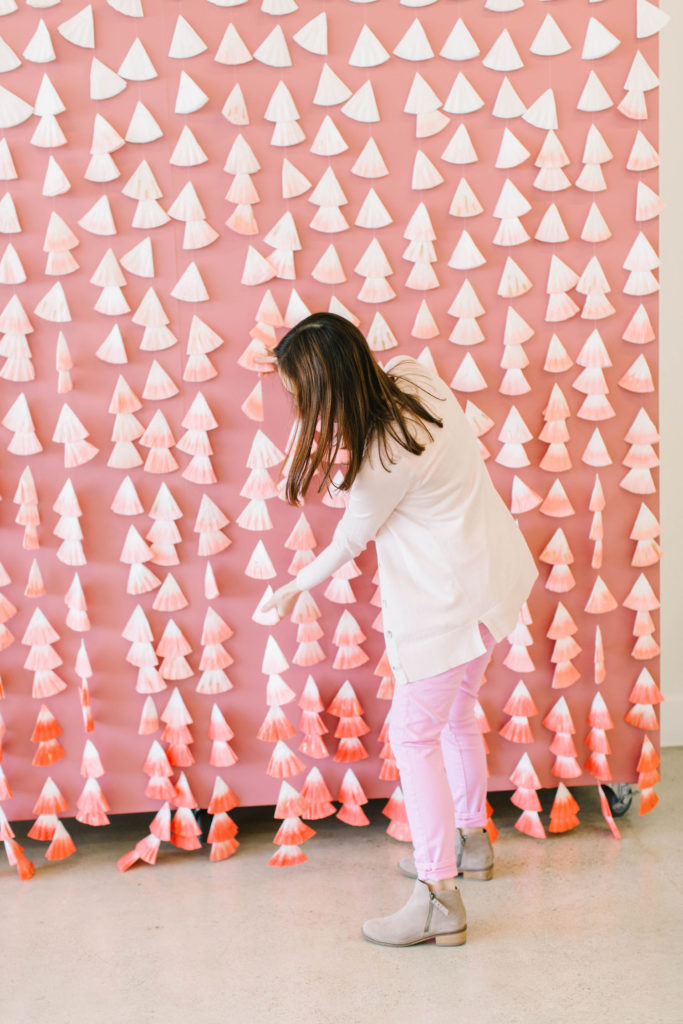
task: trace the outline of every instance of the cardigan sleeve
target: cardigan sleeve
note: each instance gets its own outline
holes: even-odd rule
[[[349,492],[349,498],[345,511],[334,532],[331,543],[307,566],[300,570],[296,577],[297,584],[302,591],[310,589],[323,581],[344,564],[359,554],[375,536],[381,527],[401,501],[410,486],[412,474],[407,460],[399,455],[396,462],[385,469],[375,451],[371,457],[366,458]]]

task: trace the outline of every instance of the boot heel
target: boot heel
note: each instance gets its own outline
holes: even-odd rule
[[[493,868],[478,870],[466,870],[462,872],[463,879],[478,880],[483,881],[492,879],[493,875]]]
[[[467,931],[468,930],[464,929],[458,932],[434,936],[436,945],[458,946],[465,944]]]

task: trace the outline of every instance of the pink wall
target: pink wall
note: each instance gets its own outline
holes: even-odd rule
[[[586,716],[597,689],[592,671],[596,624],[604,634],[607,676],[600,689],[614,720],[609,761],[615,780],[633,780],[644,732],[624,722],[629,694],[644,664],[657,677],[658,659],[640,663],[632,657],[634,612],[621,606],[641,571],[630,564],[635,544],[628,538],[642,501],[657,515],[657,497],[623,490],[625,435],[641,407],[656,421],[656,395],[631,393],[617,383],[642,350],[656,381],[656,344],[639,348],[621,337],[641,301],[656,328],[657,295],[626,295],[624,261],[640,230],[657,247],[657,219],[635,222],[637,182],[657,188],[657,169],[636,173],[625,169],[638,129],[657,146],[657,92],[647,92],[647,121],[632,120],[613,107],[591,115],[576,106],[591,69],[619,105],[636,50],[657,70],[657,37],[636,39],[636,2],[534,1],[509,14],[486,10],[481,0],[440,1],[421,7],[342,0],[302,4],[288,16],[271,16],[254,0],[235,6],[143,0],[144,18],[128,18],[102,2],[95,5],[95,50],[72,45],[57,28],[82,9],[79,1],[42,10],[27,7],[0,17],[0,35],[23,62],[0,76],[0,85],[32,104],[45,72],[67,108],[58,118],[67,144],[48,150],[31,144],[38,117],[3,131],[19,176],[7,183],[22,230],[1,240],[15,246],[28,280],[0,286],[1,307],[16,293],[35,330],[28,338],[36,374],[32,381],[0,380],[0,420],[23,391],[44,450],[27,458],[6,453],[11,433],[0,429],[0,559],[12,581],[0,591],[19,609],[7,625],[17,640],[1,654],[4,771],[15,795],[3,805],[10,819],[28,818],[48,773],[66,796],[72,815],[83,784],[79,769],[84,740],[74,663],[82,638],[92,664],[93,739],[107,771],[100,782],[114,813],[158,808],[145,795],[142,768],[152,737],[136,734],[142,705],[121,633],[138,599],[126,593],[127,567],[118,560],[131,521],[144,536],[152,523],[147,514],[163,479],[183,511],[179,565],[171,568],[190,605],[172,616],[191,644],[192,677],[177,684],[193,718],[195,764],[187,775],[201,805],[208,801],[216,771],[208,765],[210,697],[196,693],[202,625],[209,602],[235,630],[226,645],[236,662],[227,670],[235,688],[215,698],[235,733],[237,764],[221,773],[244,804],[273,803],[281,783],[265,773],[273,746],[254,738],[267,709],[261,662],[269,630],[250,619],[266,585],[243,574],[257,540],[262,539],[283,583],[291,556],[283,544],[301,513],[276,499],[267,503],[275,526],[261,535],[238,528],[247,456],[257,427],[283,449],[290,429],[287,404],[275,380],[264,378],[265,421],[257,424],[239,410],[257,378],[238,364],[267,288],[284,312],[293,286],[311,311],[327,307],[333,295],[358,317],[366,332],[378,310],[396,335],[400,351],[417,356],[427,343],[410,335],[420,302],[425,298],[441,332],[427,344],[441,375],[450,382],[466,351],[447,340],[456,321],[446,313],[467,276],[486,310],[479,320],[486,341],[470,350],[489,386],[468,397],[496,423],[484,439],[494,458],[501,449],[497,436],[513,403],[535,438],[525,446],[531,465],[515,471],[488,460],[493,479],[507,501],[515,473],[543,498],[557,475],[539,468],[547,446],[538,439],[552,386],[558,382],[570,406],[568,450],[574,467],[558,475],[576,512],[560,520],[530,510],[519,521],[536,555],[560,526],[575,557],[576,587],[564,595],[545,590],[546,565],[529,601],[535,671],[521,675],[503,666],[508,644],[499,645],[481,701],[489,721],[491,788],[510,788],[508,777],[526,749],[545,787],[556,785],[544,716],[563,694],[573,715],[580,764],[586,764]],[[178,394],[161,402],[146,399],[137,415],[145,427],[159,407],[179,440],[183,415],[200,389],[219,424],[211,436],[216,483],[203,487],[182,478],[190,456],[177,452],[180,470],[159,477],[137,468],[130,472],[146,513],[129,520],[109,510],[125,472],[107,467],[113,418],[106,410],[120,372],[140,398],[154,357],[180,388]],[[358,602],[348,607],[367,635],[368,664],[349,673],[333,669],[332,635],[343,609],[318,594],[326,660],[312,670],[326,705],[348,677],[366,709],[368,759],[352,764],[368,796],[390,795],[395,783],[379,782],[378,733],[389,705],[375,697],[379,680],[371,672],[384,650],[381,636],[371,628],[374,558],[370,550],[358,562],[364,574],[352,583]],[[525,65],[508,78],[527,107],[552,88],[572,187],[552,194],[536,188],[534,161],[548,133],[518,118],[507,122],[491,114],[504,75],[481,62],[504,28],[508,29]],[[19,642],[37,605],[56,629],[66,689],[46,702],[62,727],[66,757],[49,769],[33,767],[30,736],[41,701],[31,699],[32,674],[22,667],[28,650]],[[219,239],[198,251],[183,250],[183,225],[176,220],[148,231],[131,227],[137,205],[121,191],[144,158],[150,166],[168,208],[190,180]],[[594,323],[577,315],[562,323],[546,323],[546,282],[553,253],[580,275],[595,254],[608,278],[615,315]],[[351,67],[347,61],[365,24],[391,53],[417,16],[437,54],[460,16],[480,47],[480,57],[468,61],[391,59],[375,69]],[[605,372],[615,416],[598,424],[577,416],[584,396],[572,387],[581,366],[556,375],[543,370],[550,335],[556,332],[574,360],[596,326],[613,362]],[[92,629],[81,635],[67,628],[63,598],[75,570],[58,560],[53,503],[69,477],[80,501],[87,564],[79,568]],[[458,116],[437,135],[416,140],[415,117],[402,111],[416,71],[444,102],[460,70],[485,101],[480,111]],[[600,617],[583,612],[595,581],[588,505],[597,473],[580,458],[597,424],[614,463],[598,471],[606,499],[604,561],[599,573],[619,605]],[[137,102],[145,103],[164,135],[146,145],[127,143],[112,154],[121,176],[106,184],[86,180],[94,117],[100,113],[124,137]],[[112,318],[94,311],[100,292],[89,280],[109,247],[121,258],[149,234],[156,272],[150,281],[125,271],[128,314]],[[310,192],[285,201],[280,185],[283,156],[316,184],[330,165],[349,200],[343,211],[351,229],[330,235],[313,230]],[[296,278],[248,287],[240,283],[249,244],[268,256],[265,237],[286,210],[291,212],[303,247],[295,256]],[[235,207],[224,198],[233,179],[222,167],[239,131],[262,165],[256,174],[258,235],[243,236],[224,226]],[[403,259],[405,226],[420,202],[425,203],[435,230],[437,288],[424,293],[404,287],[412,265]],[[370,78],[382,120],[368,125],[312,103],[324,62],[355,92]],[[207,602],[203,587],[206,559],[199,557],[193,525],[204,492],[229,516],[230,549],[211,559],[221,596]],[[502,336],[509,305],[535,330],[527,345],[529,392],[513,399],[500,393]],[[153,81],[131,82],[113,99],[88,98],[92,56],[116,70],[138,37],[159,74]],[[553,643],[545,636],[560,598],[578,624],[580,679],[566,691],[551,689]],[[230,68],[213,60],[229,22],[252,53],[279,24],[294,64],[276,69],[256,60]],[[362,281],[353,269],[374,236],[391,262],[396,299],[374,306],[357,300]],[[183,380],[189,325],[196,313],[225,341],[211,356],[218,376],[198,386]],[[507,177],[533,206],[521,219],[532,240],[511,248],[496,246],[494,208]],[[152,284],[179,342],[162,352],[142,351],[132,315]],[[62,446],[50,441],[64,401],[77,414],[100,453],[85,465],[65,470]],[[273,127],[263,116],[278,81],[284,80],[298,108],[305,141],[286,149],[270,145]],[[507,718],[501,709],[521,677],[538,706],[531,745],[512,744],[496,734]],[[46,275],[42,242],[53,210],[75,231],[77,271],[57,278]],[[615,156],[604,168],[607,189],[594,195],[576,187],[587,131],[594,122]],[[40,548],[25,551],[12,497],[26,465],[37,482]],[[553,15],[572,47],[560,56],[537,57],[528,49],[547,13]],[[622,41],[611,55],[591,61],[580,57],[589,17],[595,17]],[[178,14],[182,13],[209,48],[188,60],[167,57]],[[178,167],[168,162],[184,124],[189,126],[209,159],[197,167]],[[36,306],[57,280],[64,286],[72,321],[53,324],[35,315]],[[320,12],[327,15],[329,54],[309,54],[292,37]],[[466,273],[447,266],[462,229],[469,230],[487,263]],[[440,158],[459,123],[464,123],[480,159],[462,168]],[[329,114],[349,147],[329,159],[309,152],[324,115]],[[101,195],[109,199],[117,234],[97,237],[77,224]],[[370,181],[350,171],[369,137],[375,138],[390,175]],[[210,298],[197,304],[175,300],[169,293],[194,259]],[[501,299],[496,292],[508,255],[519,264],[534,286],[520,298]],[[369,188],[374,187],[393,220],[375,231],[353,225]],[[182,70],[209,95],[207,104],[189,116],[173,113]],[[467,221],[448,215],[455,188],[464,175],[485,210]],[[571,239],[555,246],[533,239],[550,202],[555,202]],[[58,59],[42,65],[20,58],[43,17]],[[494,166],[506,124],[532,157],[509,171]],[[333,242],[348,279],[334,287],[316,282],[311,272]],[[62,329],[73,358],[73,391],[58,395],[54,348]],[[426,153],[445,181],[424,192],[410,188],[416,150]],[[94,353],[117,322],[129,356],[126,366],[103,363]],[[311,499],[304,508],[320,546],[329,538],[338,514]],[[593,199],[612,230],[611,239],[592,245],[579,238]],[[250,123],[238,128],[220,115],[226,97],[240,83]],[[41,194],[50,153],[70,180],[70,191],[52,198]],[[336,740],[329,740],[330,757],[317,763],[334,795],[347,766],[332,760]],[[23,596],[32,559],[36,558],[48,592],[37,600]],[[290,663],[296,647],[296,627],[286,621],[271,630]],[[140,597],[158,643],[169,614],[151,610],[154,593]],[[284,677],[298,695],[309,672],[293,665]],[[300,713],[294,703],[284,709],[296,726]],[[643,570],[656,590],[657,565]],[[172,685],[155,699],[162,711]]]

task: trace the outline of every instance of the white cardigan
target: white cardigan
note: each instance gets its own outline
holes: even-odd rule
[[[308,590],[323,581],[348,560],[357,556],[373,538],[376,542],[387,655],[397,684],[433,676],[485,653],[478,626],[485,623],[497,642],[512,631],[538,573],[534,561],[516,522],[493,485],[478,448],[478,442],[455,396],[445,383],[415,360],[400,355],[386,364],[405,390],[414,390],[425,406],[443,420],[443,427],[427,424],[433,437],[419,457],[392,443],[393,464],[383,468],[375,444],[367,451],[350,491],[347,506],[329,545],[295,577],[299,589]]]

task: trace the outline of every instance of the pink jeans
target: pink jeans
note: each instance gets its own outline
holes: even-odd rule
[[[391,709],[389,740],[399,769],[406,810],[413,841],[416,868],[421,881],[435,881],[456,876],[455,827],[483,827],[486,823],[486,762],[484,742],[475,718],[475,705],[482,679],[495,642],[488,629],[480,624],[482,638],[487,652],[476,659],[435,676],[396,686]]]

